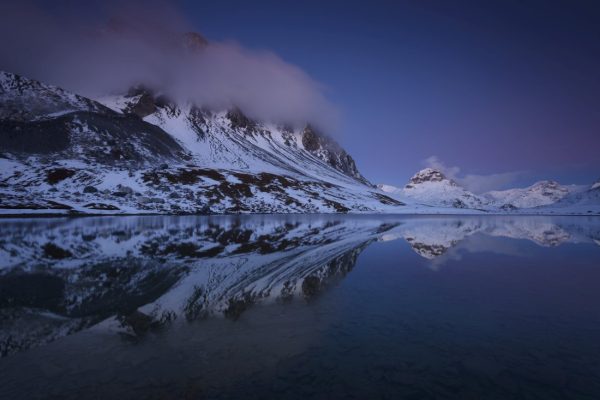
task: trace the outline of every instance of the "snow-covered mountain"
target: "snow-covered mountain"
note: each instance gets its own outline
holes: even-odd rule
[[[441,171],[431,168],[425,168],[414,175],[403,188],[398,188],[388,185],[377,185],[382,191],[416,202],[432,206],[458,208],[456,209],[483,209],[487,203],[479,197],[470,192],[451,179],[447,178]]]
[[[472,211],[477,210],[489,213],[517,213],[536,214],[554,213],[579,214],[600,214],[600,181],[587,188],[575,185],[562,185],[555,181],[548,180],[538,182],[526,188],[519,188],[475,194],[469,191],[453,180],[446,177],[441,171],[431,168],[425,168],[413,176],[408,183],[402,188],[384,184],[376,185],[380,190],[401,201],[411,204],[415,203],[445,209],[449,213],[457,213],[459,209]]]
[[[600,185],[581,191],[549,181],[540,182],[528,188],[494,192],[476,196],[436,169],[428,168],[418,172],[403,189],[385,185],[374,186],[361,174],[352,158],[338,143],[309,124],[295,127],[250,119],[240,109],[212,110],[189,103],[178,104],[164,95],[142,86],[93,100],[50,85],[7,72],[0,72],[0,214],[41,214],[222,213],[331,213],[344,212],[433,213],[529,212],[600,213],[600,202],[595,191]]]
[[[15,74],[1,72],[0,80],[0,211],[7,213],[227,213],[254,212],[389,212],[404,207],[402,203],[377,190],[359,172],[352,158],[335,141],[308,124],[297,128],[251,120],[239,110],[209,110],[190,104],[179,105],[148,89],[134,88],[123,94],[93,100]]]
[[[574,188],[561,185],[555,181],[540,181],[526,188],[521,188],[498,191],[491,191],[483,194],[483,197],[489,200],[491,204],[495,205],[501,208],[531,208],[555,203],[563,198],[576,189]]]

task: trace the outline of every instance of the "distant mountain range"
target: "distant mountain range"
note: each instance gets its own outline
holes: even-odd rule
[[[540,181],[526,188],[518,188],[499,191],[492,191],[478,195],[469,191],[453,180],[445,176],[441,171],[431,168],[425,168],[413,176],[403,188],[382,184],[378,185],[379,189],[400,200],[410,203],[415,202],[432,206],[460,209],[468,209],[499,213],[510,212],[595,214],[600,212],[600,181],[588,186],[562,185],[555,181]]]
[[[495,213],[511,212],[600,214],[600,182],[585,188],[560,185],[552,181],[539,182],[528,188],[491,192],[479,195],[470,192],[437,170],[429,168],[419,171],[403,189],[385,185],[373,186],[359,171],[352,157],[335,141],[310,124],[295,126],[252,120],[239,109],[211,110],[191,103],[181,104],[147,87],[124,88],[123,93],[92,99],[9,72],[0,72],[0,214],[124,214],[157,213],[193,214],[226,213]]]

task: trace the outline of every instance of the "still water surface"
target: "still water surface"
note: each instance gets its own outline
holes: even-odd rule
[[[600,217],[445,217],[341,216],[255,216],[251,217],[124,217],[0,220],[0,399],[50,398],[249,399],[365,398],[419,399],[600,399]]]

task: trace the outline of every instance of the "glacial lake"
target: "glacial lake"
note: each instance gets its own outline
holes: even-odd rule
[[[160,216],[0,219],[0,399],[353,399],[600,399],[600,217],[387,216],[291,215],[287,216]]]

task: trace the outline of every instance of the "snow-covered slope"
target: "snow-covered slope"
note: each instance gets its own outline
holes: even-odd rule
[[[398,198],[411,200],[420,203],[432,206],[457,208],[460,209],[483,209],[486,203],[478,196],[468,191],[452,180],[447,178],[441,171],[431,168],[425,168],[413,176],[404,188],[398,188],[388,185],[377,185],[383,191],[398,196]]]
[[[527,188],[521,188],[498,191],[493,191],[485,193],[483,197],[489,199],[490,203],[500,207],[530,208],[555,203],[566,196],[575,189],[571,187],[564,186],[555,181],[540,181]]]
[[[238,109],[217,112],[197,107],[192,104],[179,105],[146,89],[135,89],[122,96],[105,97],[99,100],[119,113],[134,114],[152,124],[160,127],[177,139],[191,154],[193,162],[206,168],[248,170],[322,179],[347,182],[351,184],[362,183],[370,185],[358,170],[353,160],[336,142],[320,133],[309,125],[298,128],[254,121],[247,117]]]
[[[587,188],[574,191],[565,196],[555,203],[549,204],[543,207],[539,207],[537,210],[541,212],[554,213],[577,214],[582,214],[586,215],[593,214],[600,214],[600,180]]]
[[[238,109],[220,111],[208,110],[189,104],[179,105],[146,89],[134,88],[124,95],[101,98],[106,105],[14,74],[3,73],[0,100],[0,213],[231,213],[250,212],[391,212],[405,205],[377,190],[360,174],[353,160],[338,144],[309,125],[293,128],[250,120]]]

